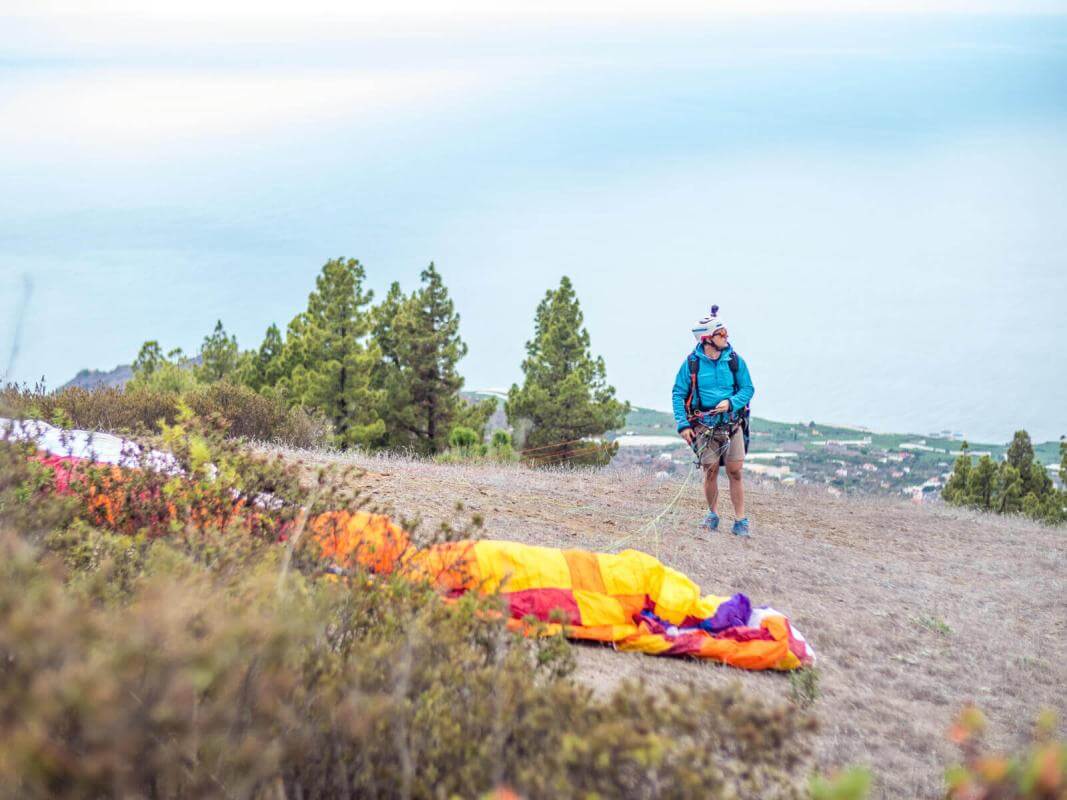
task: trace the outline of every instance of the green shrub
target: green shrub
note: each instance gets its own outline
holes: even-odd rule
[[[820,673],[816,667],[807,667],[789,672],[790,690],[790,700],[800,708],[807,709],[814,705],[819,695],[819,687]]]
[[[243,385],[223,381],[202,386],[186,396],[185,400],[196,414],[204,418],[215,416],[224,421],[229,435],[250,440],[279,442],[296,447],[307,448],[326,445],[330,437],[329,425],[320,414],[310,413],[299,407],[291,408],[278,399],[266,397]]]
[[[952,628],[944,620],[932,615],[924,614],[914,618],[916,623],[930,631],[945,637],[952,635]]]
[[[7,385],[0,392],[0,413],[10,415],[54,421],[61,412],[73,427],[91,430],[134,433],[158,432],[161,418],[172,424],[178,412],[177,396],[169,393],[149,390],[129,391],[113,387],[105,387],[89,390],[78,387],[69,387],[57,392],[47,392],[40,386],[32,388]]]
[[[511,435],[508,431],[502,430],[496,430],[493,434],[489,448],[489,456],[494,460],[500,462],[509,462],[516,461],[517,457],[513,448]]]
[[[863,767],[852,767],[828,777],[817,775],[812,777],[809,788],[811,800],[864,800],[868,797],[872,778],[870,771]]]
[[[15,415],[54,422],[60,413],[69,425],[80,429],[132,434],[161,432],[161,423],[173,424],[178,417],[180,403],[184,402],[203,418],[214,418],[228,430],[228,435],[260,441],[278,442],[304,448],[321,446],[329,440],[329,426],[322,417],[298,408],[291,409],[279,399],[266,397],[245,386],[224,382],[193,385],[184,395],[152,388],[125,388],[106,387],[90,390],[72,386],[57,392],[47,393],[40,387],[31,388],[9,385],[0,390],[0,414]]]
[[[144,391],[168,394],[181,394],[191,391],[202,384],[195,368],[183,355],[177,363],[168,361],[162,363],[151,372],[136,372],[127,384],[127,388],[132,391]]]
[[[454,426],[451,431],[449,437],[449,449],[434,456],[434,461],[438,463],[462,463],[479,460],[485,457],[488,452],[488,448],[480,442],[480,438],[477,432],[464,426]]]
[[[484,455],[483,451],[484,445],[477,448],[469,449],[463,449],[451,448],[432,457],[433,463],[444,464],[463,464],[482,461]]]
[[[456,449],[467,450],[473,449],[479,442],[478,434],[473,430],[469,428],[461,426],[456,426],[451,431],[449,438],[449,446]]]

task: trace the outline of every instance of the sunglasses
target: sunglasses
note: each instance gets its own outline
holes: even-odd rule
[[[721,336],[724,338],[728,338],[728,333],[726,329],[719,329],[712,334],[713,337]]]

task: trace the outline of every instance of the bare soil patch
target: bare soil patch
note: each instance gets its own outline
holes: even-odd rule
[[[943,771],[956,755],[945,734],[961,705],[973,700],[990,718],[992,744],[1009,749],[1026,741],[1039,709],[1049,706],[1067,718],[1067,530],[937,506],[922,506],[886,498],[834,498],[816,489],[747,481],[751,541],[732,537],[729,500],[720,507],[726,532],[697,535],[704,504],[696,474],[687,481],[660,481],[644,470],[533,470],[511,465],[442,465],[405,458],[292,453],[313,462],[344,461],[366,469],[361,485],[386,511],[430,525],[483,515],[485,537],[596,551],[642,548],[695,579],[706,593],[746,592],[755,604],[768,604],[787,614],[817,649],[819,675],[817,765],[822,770],[863,763],[875,772],[877,798],[943,797]],[[691,681],[696,688],[733,681],[768,700],[787,701],[791,689],[788,674],[750,673],[713,664],[621,653],[604,646],[579,646],[577,678],[606,693],[628,678],[654,684]]]

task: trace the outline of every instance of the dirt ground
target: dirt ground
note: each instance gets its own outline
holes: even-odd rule
[[[485,518],[483,537],[612,552],[631,547],[647,551],[696,580],[707,594],[747,593],[755,605],[768,604],[787,614],[816,649],[819,670],[817,765],[823,771],[850,764],[867,764],[875,774],[877,798],[930,798],[943,796],[943,770],[957,755],[945,732],[962,704],[973,701],[989,716],[992,745],[1007,748],[1023,744],[1041,707],[1051,707],[1067,720],[1067,529],[886,498],[834,498],[817,489],[746,480],[753,538],[743,541],[728,533],[732,518],[729,501],[720,502],[724,533],[697,535],[703,508],[698,476],[664,482],[641,470],[533,470],[511,465],[442,465],[393,457],[303,455],[313,461],[345,460],[367,470],[360,484],[382,508],[432,527],[442,521],[460,523],[474,512]],[[745,689],[773,702],[789,698],[790,676],[778,673],[750,673],[714,664],[617,652],[607,646],[577,646],[578,679],[605,693],[629,678],[657,684],[691,681],[698,687],[739,680]]]

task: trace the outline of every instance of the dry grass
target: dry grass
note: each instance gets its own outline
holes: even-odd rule
[[[648,551],[695,579],[707,593],[743,592],[788,614],[818,650],[821,677],[815,709],[823,723],[818,744],[818,763],[823,770],[849,764],[869,764],[876,776],[875,797],[943,797],[943,771],[957,754],[944,733],[962,704],[973,700],[988,714],[994,747],[1022,746],[1040,707],[1050,707],[1067,717],[1067,528],[1050,529],[1027,521],[879,498],[833,498],[814,489],[749,482],[747,501],[755,535],[747,542],[720,531],[711,538],[695,535],[703,501],[695,474],[676,503],[655,528],[641,527],[659,514],[679,490],[680,482],[660,482],[642,470],[532,470],[512,465],[441,465],[396,457],[350,456],[302,452],[311,461],[350,460],[367,470],[362,486],[382,505],[431,525],[476,512],[485,518],[485,537],[612,552],[630,546]],[[786,675],[748,673],[711,664],[618,653],[602,646],[578,647],[578,677],[604,693],[630,677],[657,685],[686,680],[710,687],[733,681],[769,700],[787,700],[791,686]],[[728,500],[722,526],[729,531]]]

